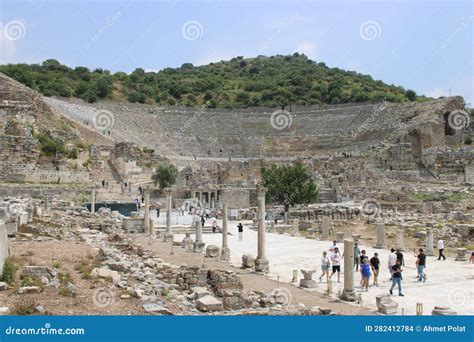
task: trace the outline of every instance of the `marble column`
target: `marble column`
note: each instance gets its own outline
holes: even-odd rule
[[[375,246],[373,247],[379,249],[385,248],[385,224],[383,223],[377,223],[376,227],[377,241]]]
[[[322,229],[321,227],[322,233],[321,238],[322,240],[326,240],[329,239],[329,217],[327,216],[323,216],[322,219]]]
[[[431,256],[435,255],[434,251],[433,242],[433,234],[432,229],[427,229],[426,242],[426,248],[425,253],[427,256]]]
[[[44,196],[44,206],[45,212],[48,212],[49,208],[49,196],[50,195],[46,194]]]
[[[193,250],[194,252],[199,253],[203,251],[204,249],[205,244],[202,239],[202,226],[200,218],[198,215],[194,215],[193,219],[193,223],[195,227],[195,241],[193,246]]]
[[[293,222],[293,228],[292,226],[293,230],[292,235],[294,236],[298,236],[299,234],[299,221],[298,219],[294,219]]]
[[[172,202],[171,189],[166,187],[165,191],[167,198],[167,203],[166,224],[166,231],[164,235],[164,241],[167,242],[173,241],[174,235],[173,237],[171,226],[171,218]]]
[[[96,191],[97,190],[93,189],[91,191],[91,213],[95,213],[95,207],[96,195]]]
[[[258,207],[258,245],[257,258],[255,261],[255,270],[258,272],[269,273],[269,262],[266,258],[265,243],[265,237],[266,233],[265,228],[265,197],[267,189],[259,186],[257,189]]]
[[[223,205],[223,209],[222,216],[223,214],[222,233],[222,245],[220,259],[224,261],[228,261],[230,258],[230,250],[228,246],[228,227],[227,220],[228,210],[227,205],[225,202]]]
[[[404,238],[404,232],[403,228],[401,228],[397,231],[396,240],[396,247],[402,251],[405,251]]]
[[[150,194],[148,189],[145,189],[144,192],[145,203],[144,212],[144,233],[150,235],[151,235],[150,226],[150,209],[149,211],[150,205]]]
[[[354,290],[354,252],[353,254],[354,248],[354,242],[347,239],[344,242],[344,288],[340,297],[343,300],[350,301],[354,301],[358,299],[358,298]]]

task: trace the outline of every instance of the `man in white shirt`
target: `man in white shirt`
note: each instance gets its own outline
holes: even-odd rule
[[[335,239],[333,242],[329,247],[329,252],[332,252],[330,253],[334,252],[335,248],[337,248],[336,245],[337,243]]]
[[[446,258],[443,253],[444,247],[444,241],[441,239],[439,239],[437,243],[438,246],[439,256],[437,260],[441,260],[442,257],[443,259],[443,261],[447,259]]]
[[[390,272],[391,276],[390,280],[392,280],[393,272],[392,268],[396,263],[397,259],[397,255],[394,248],[392,248],[388,258],[388,268]]]

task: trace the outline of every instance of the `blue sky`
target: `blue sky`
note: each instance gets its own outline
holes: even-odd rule
[[[430,96],[461,95],[469,102],[473,102],[473,34],[474,14],[472,1],[289,1],[225,1],[213,0],[191,1],[170,0],[166,1],[64,1],[0,0],[0,40],[1,46],[0,63],[38,63],[50,57],[70,66],[102,67],[114,71],[132,72],[137,66],[148,70],[159,70],[165,67],[176,67],[186,62],[198,65],[242,55],[248,57],[260,55],[289,54],[296,51],[304,53],[313,60],[325,62],[328,66],[359,71],[390,84],[400,85]]]

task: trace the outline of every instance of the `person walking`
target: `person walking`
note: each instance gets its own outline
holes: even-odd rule
[[[442,257],[443,259],[443,261],[447,259],[443,253],[444,249],[444,241],[441,239],[439,239],[437,243],[438,248],[439,256],[437,260],[441,260]]]
[[[242,241],[243,239],[243,226],[241,222],[239,222],[237,226],[238,229],[239,241]]]
[[[361,286],[362,290],[365,286],[365,289],[368,293],[369,279],[370,281],[371,271],[371,267],[369,264],[368,258],[364,258],[361,264]]]
[[[360,255],[361,252],[358,246],[358,242],[354,243],[354,259],[355,271],[358,271],[359,267]]]
[[[397,255],[397,260],[400,260],[400,264],[403,266],[405,266],[404,260],[404,256],[400,249],[397,249],[395,254]]]
[[[399,260],[396,260],[396,264],[392,267],[392,285],[389,291],[392,296],[393,294],[393,290],[396,284],[397,286],[398,284],[398,288],[399,296],[405,296],[402,292],[402,286],[401,282],[402,278],[402,271],[401,265]]]
[[[205,209],[205,214],[206,220],[210,219],[210,209],[208,208]]]
[[[216,218],[212,218],[212,229],[213,233],[216,233],[217,227],[217,220]]]
[[[395,264],[396,264],[397,256],[395,252],[394,248],[391,248],[391,252],[388,257],[388,267],[390,274],[391,275],[390,280],[392,280],[393,269],[392,269]]]
[[[330,258],[331,260],[332,268],[332,272],[329,278],[332,279],[332,277],[336,272],[337,274],[337,282],[340,283],[340,274],[341,270],[340,266],[341,260],[341,256],[338,248],[336,246],[333,251]]]
[[[322,273],[320,277],[319,278],[319,282],[322,282],[322,278],[325,276],[326,276],[326,280],[328,280],[329,274],[329,264],[330,262],[326,251],[323,251],[323,254],[321,258],[321,269]]]
[[[201,216],[201,223],[203,228],[204,228],[205,220],[204,216]]]
[[[422,282],[420,281],[426,282],[427,277],[425,273],[426,263],[426,256],[424,253],[422,248],[420,248],[418,253],[417,258],[416,264],[418,272],[418,281]]]
[[[333,240],[332,244],[329,246],[329,251],[330,253],[334,252],[335,248],[337,247],[337,243],[336,240]]]
[[[378,279],[380,263],[380,259],[378,257],[378,253],[374,253],[374,255],[370,260],[370,265],[371,265],[374,277],[374,283],[372,283],[376,286],[378,286]]]

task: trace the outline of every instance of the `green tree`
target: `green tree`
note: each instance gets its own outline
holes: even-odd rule
[[[158,162],[155,168],[155,172],[152,176],[152,180],[154,181],[155,185],[159,185],[160,189],[174,185],[176,181],[178,175],[178,171],[175,166],[169,163],[165,162]]]
[[[411,101],[415,101],[417,97],[417,95],[415,91],[411,90],[407,90],[405,93],[406,98]]]
[[[267,200],[271,203],[278,203],[284,205],[285,211],[288,211],[290,205],[299,204],[307,204],[315,202],[318,194],[315,184],[304,165],[299,163],[281,166],[273,164],[269,167],[265,167],[261,168],[262,185],[268,189],[267,194]]]

